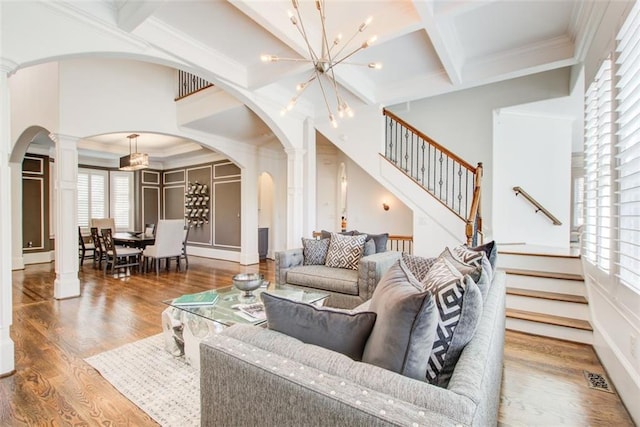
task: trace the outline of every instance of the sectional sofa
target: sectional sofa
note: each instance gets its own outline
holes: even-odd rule
[[[471,341],[463,348],[447,387],[440,387],[362,362],[357,362],[339,353],[309,344],[270,329],[241,325],[235,325],[201,343],[201,398],[203,426],[234,425],[321,426],[383,426],[398,425],[421,426],[489,426],[497,424],[502,371],[505,322],[505,275],[496,271],[485,296],[479,322]],[[356,310],[368,308],[366,302]]]

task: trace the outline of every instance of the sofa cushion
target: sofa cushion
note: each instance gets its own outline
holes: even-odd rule
[[[323,239],[327,238],[331,238],[331,236],[332,232],[325,230],[321,230],[320,234],[320,238]],[[354,235],[354,231],[343,231],[343,232],[336,233],[338,234],[347,236],[351,236]]]
[[[387,245],[389,234],[387,233],[378,234],[362,233],[354,229],[353,235],[367,235],[366,241],[368,242],[372,240],[375,242],[376,251],[374,252],[377,253],[386,252],[387,249]]]
[[[424,290],[402,261],[398,260],[383,276],[374,291],[369,309],[377,314],[377,320],[366,344],[362,360],[366,362],[424,382],[430,352],[433,345],[437,323],[437,309],[430,292]]]
[[[286,276],[286,283],[328,291],[352,295],[359,295],[358,284],[358,270],[341,269],[318,265],[316,266],[303,266],[293,267],[288,270]]]
[[[319,239],[321,240],[314,239],[302,238],[303,252],[303,261],[304,265],[324,265],[325,263],[329,245],[329,239]]]
[[[461,276],[470,275],[474,281],[478,281],[480,277],[482,270],[481,265],[471,265],[466,263],[452,253],[448,246],[439,256],[439,258],[444,258],[463,275]]]
[[[427,371],[427,379],[430,383],[438,385],[447,384],[450,378],[458,358],[462,350],[472,337],[482,312],[482,297],[478,288],[470,277],[464,278],[460,272],[448,261],[447,257],[439,257],[423,281],[424,287],[432,292],[435,296],[439,317],[436,338],[429,359]]]
[[[365,243],[364,247],[363,256],[368,256],[376,253],[376,246],[374,241],[372,240],[367,240]]]
[[[437,258],[433,257],[428,258],[409,254],[402,252],[402,259],[416,279],[421,282],[426,276],[429,270],[433,265]]]
[[[325,265],[329,267],[357,270],[359,261],[363,254],[366,237],[365,235],[353,236],[346,236],[335,233],[332,232]]]
[[[355,360],[361,360],[363,351],[376,319],[376,314],[369,311],[355,313],[320,307],[283,298],[264,292],[261,296],[266,312],[268,328],[298,339],[306,343],[317,345],[341,353]]]

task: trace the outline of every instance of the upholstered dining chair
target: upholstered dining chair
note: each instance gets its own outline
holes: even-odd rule
[[[80,266],[82,266],[85,258],[91,258],[95,259],[96,253],[96,249],[93,243],[85,242],[84,238],[81,232],[81,227],[78,227],[79,239],[79,254]]]
[[[156,227],[154,223],[146,223],[144,229],[144,235],[147,236],[154,236],[155,234],[155,229]]]
[[[144,270],[148,271],[150,261],[153,261],[155,273],[159,273],[160,261],[164,259],[166,262],[166,268],[169,269],[169,260],[174,257],[178,263],[177,268],[180,269],[180,258],[182,254],[184,238],[184,221],[180,219],[178,220],[160,220],[157,225],[154,245],[147,246],[143,251],[144,263]]]
[[[180,269],[180,260],[183,259],[185,260],[185,270],[188,269],[187,243],[190,230],[191,227],[189,223],[184,226],[184,236],[182,246],[182,251],[181,255],[178,259],[178,269]]]
[[[115,269],[130,268],[137,267],[139,271],[141,263],[141,255],[142,251],[138,248],[124,247],[115,245],[113,239],[111,229],[106,228],[101,230],[105,251],[105,261],[104,272],[106,273],[110,266],[111,274]]]

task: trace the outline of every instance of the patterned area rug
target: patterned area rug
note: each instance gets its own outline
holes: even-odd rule
[[[122,394],[130,400],[162,426],[200,426],[200,394],[199,371],[184,362],[184,358],[175,358],[165,351],[162,333],[85,359],[93,367]]]

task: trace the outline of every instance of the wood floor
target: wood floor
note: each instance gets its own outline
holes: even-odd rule
[[[160,315],[165,307],[160,301],[186,293],[230,285],[232,275],[241,272],[263,272],[268,279],[273,280],[273,262],[243,268],[235,263],[191,257],[189,271],[115,277],[107,276],[87,263],[81,269],[82,297],[59,301],[53,299],[53,264],[29,265],[25,270],[13,272],[13,323],[11,333],[16,345],[16,374],[0,379],[0,426],[64,426],[68,425],[139,426],[155,426],[155,422],[110,386],[94,369],[84,362],[84,358],[161,332]],[[583,375],[583,370],[605,374],[590,346],[508,332],[505,347],[505,361],[499,422],[505,426],[633,426],[632,422],[617,395],[589,389]]]

